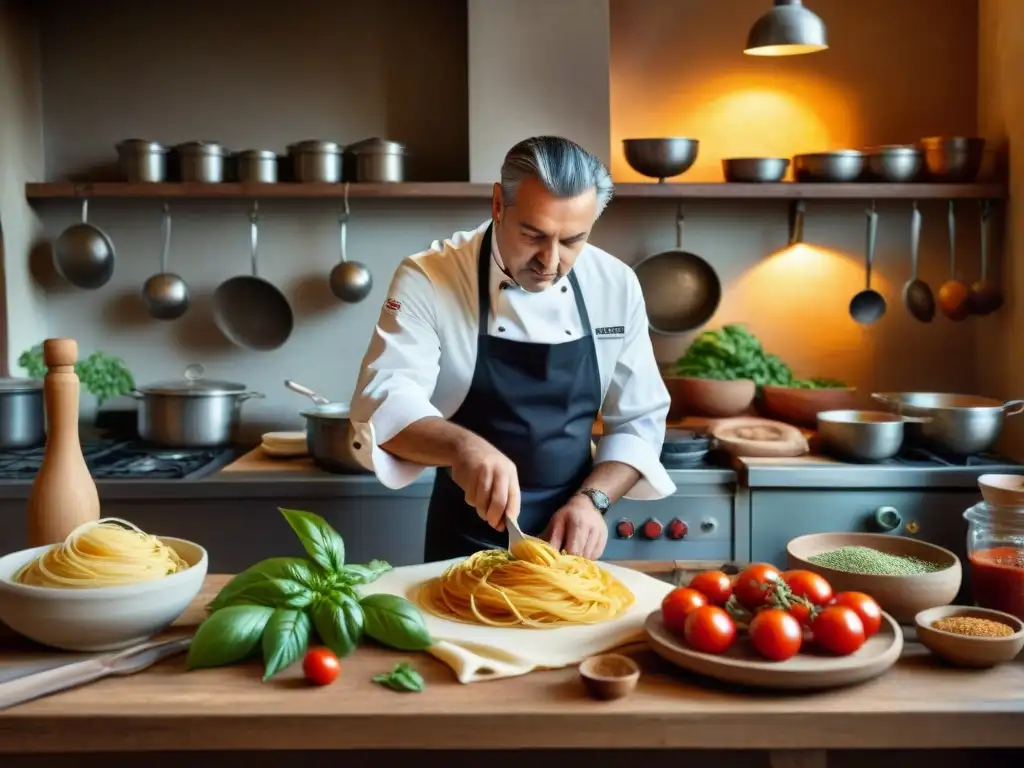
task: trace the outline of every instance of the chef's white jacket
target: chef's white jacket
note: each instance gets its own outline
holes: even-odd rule
[[[351,406],[351,446],[359,462],[389,488],[402,488],[415,480],[425,467],[400,459],[379,448],[408,426],[424,417],[452,417],[468,393],[475,367],[479,324],[478,267],[480,244],[490,221],[472,231],[462,232],[404,260],[397,268],[363,362]],[[642,477],[625,496],[635,499],[659,499],[674,493],[676,487],[659,461],[670,400],[653,354],[642,291],[631,267],[589,243],[582,250],[574,267],[593,329],[603,396],[604,432],[595,452],[594,463],[616,461],[635,467]],[[516,287],[502,290],[501,258],[492,235],[489,336],[554,345],[581,337],[582,326],[571,285],[565,277],[541,293],[531,293]]]

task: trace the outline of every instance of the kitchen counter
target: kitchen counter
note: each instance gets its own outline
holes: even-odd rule
[[[109,679],[0,712],[0,752],[90,752],[99,751],[323,749],[563,749],[611,750],[617,748],[788,750],[774,753],[774,765],[823,765],[823,753],[792,750],[1003,748],[1024,748],[1024,662],[984,671],[962,671],[941,666],[917,643],[908,643],[901,661],[881,679],[854,688],[807,695],[742,692],[696,680],[642,650],[635,657],[645,672],[634,695],[610,704],[586,698],[574,667],[464,686],[456,683],[450,670],[426,654],[402,654],[365,646],[343,661],[340,680],[325,688],[309,688],[294,667],[265,685],[259,681],[259,663],[185,673],[183,656],[131,677]],[[410,659],[428,682],[422,694],[395,693],[369,681],[401,659]],[[203,591],[178,624],[188,627],[202,619],[202,607],[228,578],[210,575]],[[2,657],[7,664],[18,658],[10,639]]]

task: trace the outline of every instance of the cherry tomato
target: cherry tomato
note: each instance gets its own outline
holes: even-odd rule
[[[733,590],[737,598],[744,607],[751,610],[758,608],[765,604],[769,594],[769,587],[779,580],[780,574],[778,570],[769,564],[757,563],[749,566],[738,575]]]
[[[661,607],[663,620],[667,628],[679,637],[684,637],[686,617],[691,610],[705,605],[709,602],[704,595],[694,589],[684,587],[675,589],[667,595],[662,602]]]
[[[725,604],[732,595],[732,585],[729,576],[721,571],[706,571],[697,574],[690,582],[688,586],[704,595],[710,604],[721,606]]]
[[[866,639],[863,622],[852,608],[840,605],[827,607],[817,614],[811,625],[811,629],[815,643],[825,650],[836,655],[845,656],[854,653],[865,643]]]
[[[758,612],[749,625],[749,633],[752,644],[761,655],[772,661],[783,661],[796,655],[801,647],[803,630],[796,618],[786,611],[778,609],[769,609]]]
[[[863,624],[865,636],[870,637],[874,635],[879,631],[882,619],[880,607],[876,601],[868,595],[860,592],[844,592],[836,595],[830,604],[848,607],[856,612]]]
[[[786,611],[792,616],[803,626],[808,626],[810,618],[810,608],[806,605],[794,603]]]
[[[712,654],[721,654],[730,648],[736,637],[736,627],[734,621],[724,609],[710,605],[706,605],[693,609],[686,618],[684,635],[686,642],[695,650]]]
[[[806,570],[792,570],[781,573],[781,578],[789,587],[794,594],[809,601],[814,605],[823,606],[827,605],[833,596],[832,587],[824,577],[814,572]]]
[[[323,686],[333,683],[340,674],[340,662],[337,656],[328,648],[314,648],[307,652],[303,661],[303,672],[306,678],[314,684]]]

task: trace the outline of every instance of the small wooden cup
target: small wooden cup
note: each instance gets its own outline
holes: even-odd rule
[[[636,688],[640,675],[640,669],[634,660],[621,654],[602,654],[585,659],[579,666],[580,678],[589,695],[597,700],[613,700],[627,696]]]

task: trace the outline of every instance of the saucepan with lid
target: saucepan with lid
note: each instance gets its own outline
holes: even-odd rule
[[[679,206],[676,220],[676,248],[645,257],[633,267],[640,283],[646,306],[649,325],[652,331],[664,335],[675,335],[689,332],[706,324],[717,310],[722,294],[721,282],[713,267],[699,255],[682,249],[682,236],[684,220],[683,208]]]
[[[315,406],[299,412],[306,422],[307,451],[316,465],[325,471],[342,474],[364,473],[368,472],[356,459],[351,439],[350,407],[347,403],[330,401],[309,388],[291,380],[285,380],[284,384],[287,388],[312,400]]]
[[[912,418],[906,419],[906,430],[908,439],[928,444],[941,451],[958,456],[972,456],[989,450],[1001,434],[1006,418],[1024,412],[1024,400],[1001,401],[991,398],[961,394],[912,392],[908,393],[873,393],[872,397],[882,403],[892,412]]]
[[[178,448],[201,448],[218,447],[230,444],[240,423],[240,407],[248,399],[263,399],[263,394],[249,390],[244,384],[203,378],[205,371],[201,365],[189,365],[181,379],[161,382],[140,387],[130,395],[139,401],[137,420],[139,436],[142,440],[167,447]]]

